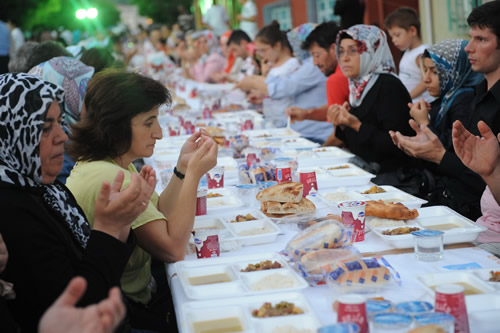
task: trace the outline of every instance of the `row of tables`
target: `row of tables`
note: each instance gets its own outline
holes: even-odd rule
[[[435,262],[421,262],[416,259],[412,248],[404,249],[397,249],[385,242],[372,232],[367,232],[364,242],[354,244],[364,257],[383,256],[401,276],[401,286],[385,288],[375,294],[368,294],[367,297],[380,296],[395,303],[404,301],[423,300],[434,303],[433,297],[416,278],[420,275],[429,273],[450,272],[465,267],[472,267],[495,268],[500,271],[500,260],[493,255],[475,246],[471,243],[459,243],[445,246],[443,259]],[[491,332],[498,331],[495,324],[500,316],[500,294],[495,294],[467,296],[468,307],[471,332]],[[331,306],[339,295],[326,285],[303,288],[301,293],[305,296],[321,326],[325,326],[336,322],[336,314]],[[169,282],[175,307],[179,332],[191,332],[187,310],[199,300],[188,299],[175,264],[167,264]],[[282,232],[273,243],[241,247],[229,252],[221,252],[221,258],[252,255],[258,253],[266,254],[280,252],[299,230],[292,224],[278,224]],[[189,98],[190,88],[195,87],[198,92],[202,92],[206,84],[200,84],[190,81],[184,81],[186,87],[191,87],[182,91],[177,90],[177,95],[185,99],[192,109],[199,107],[199,101],[195,98]],[[185,261],[196,261],[210,263],[212,259],[197,259],[195,254],[187,254]],[[221,91],[227,91],[228,85],[219,85]],[[145,162],[155,165],[154,156]],[[221,304],[219,300],[213,299],[214,306]],[[213,86],[208,89],[213,90],[218,87]],[[260,327],[254,329],[260,332]],[[336,209],[332,208],[333,214]]]

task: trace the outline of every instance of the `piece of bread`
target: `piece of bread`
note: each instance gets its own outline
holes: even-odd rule
[[[268,201],[285,202],[298,203],[302,200],[303,192],[303,184],[295,182],[284,182],[276,185],[265,189],[259,192],[256,197],[259,202]]]
[[[375,258],[366,258],[368,259],[363,259],[351,261],[341,261],[327,267],[328,276],[336,282],[342,285],[347,284],[359,284],[363,285],[380,284],[386,284],[391,278],[389,270],[385,267],[379,264]]]
[[[306,231],[310,228],[305,229],[300,236],[293,240],[289,242],[288,247],[292,248],[295,251],[302,251],[306,249],[320,249],[324,248],[327,243],[329,248],[333,248],[335,245],[334,239],[338,239],[342,236],[342,231],[340,227],[335,223],[327,223],[319,228],[315,226],[311,227],[314,230]]]
[[[365,216],[373,216],[381,218],[391,219],[398,220],[404,220],[415,219],[420,215],[416,209],[411,210],[405,206],[401,203],[387,203],[381,200],[377,201],[367,201],[366,203]]]
[[[321,266],[333,263],[340,260],[355,260],[359,258],[358,255],[347,249],[337,248],[339,249],[322,249],[309,252],[304,255],[300,258],[300,263],[303,269],[309,274],[322,274]]]
[[[224,137],[225,133],[224,129],[218,127],[208,126],[204,128],[208,133],[210,136],[215,137]]]
[[[282,203],[274,201],[267,201],[261,202],[261,206],[263,211],[273,214],[297,214],[314,212],[316,207],[310,200],[306,198],[302,198],[302,200],[298,203],[292,203],[288,202]]]

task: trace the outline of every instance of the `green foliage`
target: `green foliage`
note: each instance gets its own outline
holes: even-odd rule
[[[140,15],[148,17],[152,19],[156,23],[163,23],[171,25],[176,23],[178,14],[177,7],[178,5],[182,5],[188,9],[190,8],[193,2],[192,0],[131,0],[131,3],[136,4],[138,7]]]
[[[42,26],[49,29],[56,29],[62,26],[70,29],[74,29],[78,28],[92,30],[101,27],[105,28],[116,24],[120,21],[119,12],[110,0],[0,0],[0,13],[6,13],[2,15],[17,20],[20,27],[26,30],[36,29]],[[80,8],[89,8],[94,7],[98,9],[99,15],[93,24],[86,20],[81,21],[75,18],[75,11]]]

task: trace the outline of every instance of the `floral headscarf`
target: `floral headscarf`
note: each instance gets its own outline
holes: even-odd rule
[[[209,48],[209,54],[210,54],[216,50],[217,46],[217,41],[215,36],[211,30],[201,30],[203,31],[198,31],[193,33],[191,36],[194,41],[195,41],[201,37],[205,37],[207,40]]]
[[[64,120],[68,126],[80,121],[80,114],[84,101],[85,92],[88,84],[94,73],[94,68],[86,65],[76,59],[69,57],[55,57],[32,68],[29,72],[29,74],[35,75],[64,89]],[[69,126],[64,128],[69,134]]]
[[[316,28],[317,24],[313,23],[306,23],[296,27],[288,32],[287,33],[287,37],[290,44],[296,57],[302,62],[310,56],[310,54],[307,50],[303,50],[301,46],[306,39],[309,34]]]
[[[434,63],[438,74],[440,91],[441,105],[435,120],[436,127],[445,115],[456,97],[467,90],[471,91],[484,77],[483,75],[472,71],[471,65],[468,59],[468,56],[464,49],[468,41],[460,39],[450,39],[441,41],[427,49],[425,54],[428,54]]]
[[[380,73],[386,73],[395,75],[395,67],[393,58],[388,45],[386,34],[382,30],[375,26],[367,25],[355,25],[346,30],[342,30],[338,33],[336,43],[336,56],[340,61],[339,52],[340,44],[343,34],[347,34],[357,43],[360,56],[360,72],[358,77],[354,79],[349,78],[349,89],[350,93],[349,100],[351,106],[358,107],[362,102],[364,98],[375,83]],[[340,67],[342,66],[339,60]]]
[[[16,185],[20,187],[35,189],[40,192],[47,207],[53,211],[66,223],[76,240],[85,248],[91,230],[84,214],[78,206],[72,206],[68,200],[71,196],[61,183],[42,184],[42,169],[40,157],[40,145],[44,123],[49,108],[55,99],[61,106],[64,99],[64,92],[62,88],[34,76],[22,73],[0,75],[0,182]]]

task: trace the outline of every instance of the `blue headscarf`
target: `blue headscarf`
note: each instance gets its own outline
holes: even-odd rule
[[[464,49],[468,41],[460,39],[450,39],[441,41],[427,49],[425,54],[429,54],[435,65],[438,74],[440,91],[441,105],[435,120],[435,127],[439,124],[446,114],[456,97],[465,92],[473,90],[476,85],[485,78],[483,75],[472,71],[471,65],[468,59],[468,56]]]
[[[287,37],[289,42],[292,47],[295,56],[302,62],[311,56],[307,50],[303,50],[301,46],[306,39],[309,34],[316,28],[317,24],[313,23],[305,23],[296,27],[288,32],[287,33]]]

